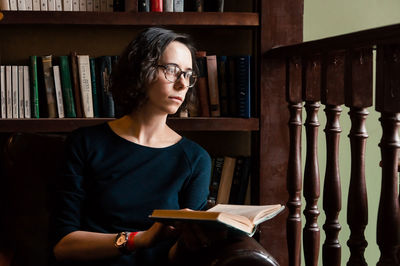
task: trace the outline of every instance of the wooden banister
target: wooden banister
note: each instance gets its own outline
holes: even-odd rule
[[[287,182],[289,215],[287,223],[287,234],[289,258],[289,265],[298,265],[300,249],[299,240],[300,222],[299,218],[301,181],[301,111],[304,101],[307,117],[305,123],[307,146],[306,160],[304,172],[304,195],[306,202],[304,213],[306,221],[303,231],[304,257],[306,265],[318,265],[320,233],[317,221],[319,213],[317,205],[320,191],[318,156],[318,112],[321,102],[325,107],[327,121],[325,125],[327,161],[325,172],[323,194],[323,208],[327,218],[323,227],[326,237],[322,251],[322,260],[324,265],[341,265],[341,244],[338,237],[341,228],[338,217],[342,207],[341,184],[339,165],[339,143],[341,130],[339,119],[343,104],[350,108],[351,128],[349,134],[351,150],[351,162],[350,185],[348,193],[347,220],[351,233],[347,244],[351,253],[347,265],[367,265],[364,254],[367,243],[364,234],[368,221],[367,189],[365,179],[365,157],[368,134],[366,130],[367,108],[373,105],[373,50],[377,49],[376,78],[376,110],[381,113],[382,138],[380,144],[382,160],[382,184],[377,222],[377,241],[381,254],[377,265],[400,265],[400,240],[399,181],[400,163],[399,159],[400,141],[398,133],[400,126],[400,24],[397,24],[323,39],[314,41],[274,48],[263,54],[268,61],[286,61],[286,97],[291,115],[289,123],[290,147]]]

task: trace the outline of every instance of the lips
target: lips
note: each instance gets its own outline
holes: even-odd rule
[[[180,101],[181,103],[183,100],[184,99],[178,96],[170,96],[169,98]]]

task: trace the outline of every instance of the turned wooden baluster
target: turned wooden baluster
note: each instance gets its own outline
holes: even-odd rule
[[[400,99],[400,45],[387,45],[378,47],[377,56],[376,105],[376,110],[381,112],[382,137],[379,145],[381,150],[382,172],[382,182],[378,213],[377,232],[377,241],[381,254],[377,265],[400,265],[398,255],[400,244],[400,226],[399,203],[399,177],[397,171],[399,154],[400,142],[398,134],[399,127]]]
[[[288,164],[287,183],[287,188],[289,195],[287,206],[289,210],[289,215],[287,219],[287,238],[289,258],[289,265],[291,266],[300,265],[301,235],[301,191],[302,187],[301,168],[301,133],[302,119],[301,114],[302,110],[301,87],[301,65],[297,58],[288,61],[287,66],[289,69],[287,95],[287,101],[289,102],[290,118],[289,124],[290,134],[290,147]]]
[[[323,208],[326,215],[326,219],[323,227],[326,237],[322,250],[323,265],[341,265],[341,246],[338,239],[338,235],[341,228],[338,219],[339,213],[341,209],[341,186],[339,168],[339,143],[341,130],[339,122],[340,114],[342,110],[340,106],[344,103],[344,78],[343,57],[344,53],[339,51],[328,55],[325,59],[323,65],[322,79],[321,102],[326,105],[325,109],[327,120],[326,126],[324,130],[326,135],[327,159],[323,195]]]
[[[318,217],[320,213],[317,205],[320,194],[320,180],[318,160],[318,128],[319,126],[318,115],[321,85],[321,65],[320,56],[315,56],[317,57],[309,58],[305,63],[305,70],[306,72],[303,90],[303,97],[306,102],[305,107],[307,113],[307,117],[305,122],[307,145],[306,160],[304,174],[304,186],[303,193],[306,201],[306,205],[303,213],[305,217],[306,221],[303,231],[304,256],[306,265],[318,266],[318,262],[320,241],[320,230],[318,224]]]
[[[350,107],[349,113],[352,124],[349,136],[351,147],[351,171],[347,211],[347,222],[350,228],[351,234],[347,244],[350,249],[350,258],[346,265],[367,265],[364,256],[364,251],[368,244],[365,238],[364,233],[368,220],[368,209],[367,194],[365,178],[365,156],[366,140],[368,136],[365,125],[365,121],[368,114],[366,107],[372,106],[372,49],[368,48],[355,51],[351,51],[348,55],[349,67],[347,71],[349,83],[346,89],[346,106]]]

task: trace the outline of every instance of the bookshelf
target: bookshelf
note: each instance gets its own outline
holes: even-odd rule
[[[129,41],[143,28],[149,26],[165,26],[174,30],[190,34],[197,43],[198,48],[210,54],[225,55],[252,54],[253,58],[254,74],[252,78],[255,89],[252,94],[252,118],[248,119],[241,118],[219,117],[169,118],[168,123],[172,128],[188,135],[208,149],[226,154],[251,155],[253,159],[252,172],[252,191],[254,202],[262,204],[285,203],[287,199],[286,184],[286,171],[289,142],[287,131],[288,113],[285,98],[285,88],[279,84],[285,74],[285,69],[268,75],[268,64],[262,55],[272,47],[300,42],[302,37],[303,0],[225,0],[225,12],[221,13],[212,12],[154,13],[137,13],[137,0],[126,0],[126,12],[105,13],[99,12],[2,11],[4,16],[0,23],[0,65],[27,64],[30,55],[39,55],[52,54],[56,56],[67,55],[73,50],[96,57],[106,54],[111,55],[119,54]],[[102,118],[73,118],[55,119],[42,118],[38,119],[0,119],[0,136],[16,132],[69,132],[79,127],[98,124],[111,120]],[[262,227],[259,237],[260,243],[283,265],[287,265],[287,255],[285,223],[286,215],[281,216]]]

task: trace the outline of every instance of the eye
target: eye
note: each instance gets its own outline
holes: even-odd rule
[[[188,71],[186,72],[185,73],[184,78],[187,79],[191,78],[193,75],[193,71]]]
[[[171,65],[167,65],[165,69],[166,69],[166,73],[169,74],[175,75],[175,74],[179,72],[179,68],[177,66]]]

